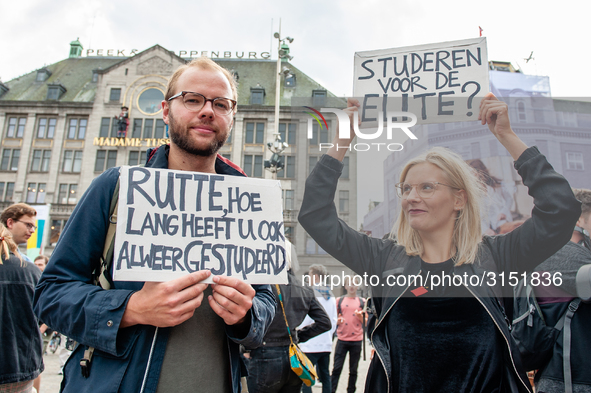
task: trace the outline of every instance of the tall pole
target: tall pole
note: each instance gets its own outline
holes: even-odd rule
[[[281,17],[279,20],[278,43],[277,63],[276,68],[276,80],[275,103],[274,131],[275,134],[279,134],[279,123],[280,101],[280,86],[281,78],[280,80],[281,66]],[[274,178],[276,178],[276,174],[275,172]]]

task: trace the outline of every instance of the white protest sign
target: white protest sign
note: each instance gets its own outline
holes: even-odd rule
[[[214,274],[235,277],[253,284],[287,284],[287,269],[282,209],[281,185],[279,181],[162,169],[122,166],[120,174],[120,186],[116,238],[114,252],[113,277],[114,281],[167,281],[195,271],[209,269],[213,274],[206,282],[211,282]]]
[[[387,112],[410,112],[416,115],[419,124],[477,120],[481,98],[489,91],[489,77],[486,38],[481,37],[474,39],[372,51],[359,52],[355,53],[354,96],[362,99],[360,113],[362,122],[375,122],[383,116],[383,125],[387,120]]]

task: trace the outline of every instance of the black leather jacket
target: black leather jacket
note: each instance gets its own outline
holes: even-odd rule
[[[404,247],[391,241],[371,238],[350,228],[338,218],[334,203],[335,191],[342,167],[341,163],[329,156],[323,156],[308,178],[299,220],[303,227],[323,249],[359,274],[375,275],[379,278],[379,283],[371,288],[377,305],[379,317],[375,320],[370,336],[377,354],[372,360],[366,381],[366,392],[388,392],[392,389],[389,378],[392,372],[389,343],[385,326],[390,310],[409,287],[388,285],[386,278],[392,275],[414,275],[420,272],[421,265],[419,256],[408,256]],[[484,236],[479,254],[475,263],[454,267],[454,275],[475,275],[481,277],[488,272],[521,272],[533,269],[539,261],[544,260],[563,246],[569,239],[576,221],[580,215],[580,204],[574,197],[567,181],[554,170],[537,148],[533,147],[526,150],[516,162],[515,166],[534,199],[534,207],[531,218],[511,233],[492,237]],[[509,288],[500,286],[500,279],[496,283],[473,286],[468,283],[466,287],[485,309],[504,338],[506,344],[504,348],[505,365],[502,386],[504,392],[529,392],[530,388],[516,346],[509,332],[508,323],[499,300]]]

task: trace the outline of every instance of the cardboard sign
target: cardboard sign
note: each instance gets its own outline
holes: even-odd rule
[[[113,279],[117,281],[167,281],[195,271],[207,269],[212,270],[212,276],[205,282],[212,282],[213,274],[236,277],[252,284],[287,283],[287,268],[282,209],[281,185],[279,181],[161,169],[123,166],[120,173],[120,188],[114,258]]]
[[[419,124],[477,120],[480,100],[489,90],[489,75],[487,55],[486,38],[481,38],[409,47],[361,52],[355,53],[354,90],[354,97],[360,97],[362,106],[360,112],[362,122],[374,122],[382,116],[385,125],[388,112],[410,112],[416,115]]]

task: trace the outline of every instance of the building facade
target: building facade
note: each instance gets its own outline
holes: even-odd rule
[[[567,178],[573,188],[591,188],[591,177],[588,172],[591,167],[591,102],[562,98],[558,99],[551,96],[549,77],[528,75],[518,72],[509,63],[491,62],[490,89],[496,96],[508,103],[512,129],[529,146],[537,146],[557,171]],[[406,162],[434,146],[446,147],[461,155],[464,160],[471,162],[478,160],[486,167],[490,175],[496,178],[503,187],[508,211],[504,220],[508,222],[525,219],[530,215],[533,203],[514,168],[511,156],[488,129],[479,122],[458,122],[422,125],[412,128],[418,139],[405,142],[403,151],[390,154],[383,163],[384,177],[384,199],[364,216],[363,229],[374,237],[381,237],[390,232],[400,212],[400,202],[394,185],[400,182],[400,174]],[[493,226],[494,233],[501,233],[501,226]],[[486,208],[494,210],[489,203]],[[483,217],[489,213],[483,211]],[[486,226],[483,222],[483,232]]]
[[[73,41],[69,58],[0,84],[1,159],[0,164],[0,205],[2,209],[16,202],[51,205],[44,243],[46,255],[50,254],[64,225],[79,199],[95,177],[110,167],[145,163],[147,148],[168,143],[160,104],[163,99],[168,79],[179,66],[189,61],[158,45],[130,56],[83,56],[81,43]],[[326,264],[333,273],[342,272],[342,265],[325,253],[297,223],[297,216],[303,195],[305,179],[322,153],[318,147],[319,143],[330,142],[336,125],[331,123],[327,129],[314,126],[312,136],[308,139],[306,115],[294,116],[292,98],[308,98],[311,105],[323,105],[326,99],[335,99],[334,95],[287,61],[282,63],[279,129],[275,131],[274,114],[277,61],[271,59],[212,57],[214,61],[231,71],[238,85],[238,108],[230,137],[219,153],[242,167],[248,176],[273,179],[274,174],[264,169],[264,162],[272,156],[266,144],[275,141],[277,132],[288,146],[282,154],[284,166],[276,175],[282,184],[285,234],[296,246],[301,272],[314,263]],[[356,228],[356,156],[352,153],[347,159],[344,174],[335,200],[342,218]],[[119,117],[123,106],[128,108],[128,126],[125,138],[118,138]]]

